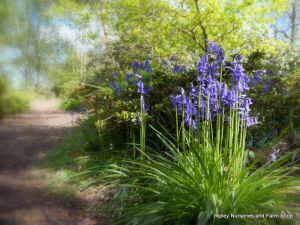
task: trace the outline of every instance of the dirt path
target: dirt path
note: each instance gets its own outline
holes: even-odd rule
[[[45,175],[38,167],[38,163],[48,152],[52,150],[59,140],[67,134],[74,125],[75,118],[69,114],[57,110],[57,100],[40,100],[32,103],[32,110],[27,113],[6,118],[0,121],[0,225],[98,225],[103,224],[103,219],[90,216],[83,210],[87,203],[82,199],[76,199],[66,202],[61,199],[42,185],[43,176]]]

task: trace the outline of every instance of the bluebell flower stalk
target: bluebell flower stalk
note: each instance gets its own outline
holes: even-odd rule
[[[145,103],[145,101],[144,96],[148,94],[151,89],[152,88],[148,87],[146,88],[142,79],[142,77],[140,74],[136,73],[135,77],[137,78],[136,84],[137,88],[137,91],[140,95],[140,110],[139,114],[140,134],[140,144],[141,158],[143,161],[145,156],[146,138],[146,121],[145,116],[148,110],[148,106]],[[149,61],[146,61],[145,63],[148,68],[150,67]]]

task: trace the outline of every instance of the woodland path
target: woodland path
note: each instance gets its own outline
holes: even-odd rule
[[[50,100],[38,100],[33,103],[30,111],[26,113],[8,117],[0,121],[0,225],[104,225],[104,217],[99,215],[98,218],[93,215],[89,214],[84,210],[88,202],[84,199],[76,198],[66,201],[46,187],[43,182],[49,174],[46,169],[40,168],[39,164],[45,155],[54,149],[55,145],[64,137],[65,137],[75,124],[75,117],[57,109],[58,102],[55,98]]]

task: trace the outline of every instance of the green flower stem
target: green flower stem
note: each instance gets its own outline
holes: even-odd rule
[[[179,150],[179,137],[180,139],[179,135],[178,120],[178,111],[176,107],[175,113],[176,113],[175,117],[176,121],[176,135],[177,147]]]
[[[140,149],[142,154],[141,155],[141,159],[144,160],[145,154],[145,140],[146,128],[146,124],[144,119],[143,104],[143,98],[141,94],[140,101],[140,125],[141,123],[140,130]]]

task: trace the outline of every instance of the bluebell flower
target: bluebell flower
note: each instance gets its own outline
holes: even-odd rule
[[[264,72],[262,70],[258,70],[254,75],[254,79],[258,81],[261,81],[262,80],[262,76]]]
[[[161,64],[164,65],[168,65],[168,62],[165,60],[163,60]]]
[[[135,78],[140,79],[142,79],[142,77],[139,73],[135,73],[134,77],[135,75]]]
[[[136,84],[136,85],[138,89],[137,88],[138,93],[140,93],[142,95],[146,94],[146,90],[145,90],[143,81],[142,80],[138,80]]]
[[[237,62],[240,62],[242,60],[242,56],[239,54],[237,54],[236,58],[235,58]]]
[[[178,114],[181,115],[182,109],[186,104],[187,103],[187,99],[185,95],[183,94],[179,95],[171,96],[171,101],[174,106],[177,110]]]
[[[176,61],[176,60],[174,56],[172,56],[168,59],[171,61]]]
[[[255,117],[247,117],[246,120],[247,127],[253,126],[259,124],[259,122],[257,118]]]
[[[150,66],[150,61],[148,59],[144,61],[146,62],[144,63],[145,65],[145,67]]]
[[[180,68],[178,64],[175,64],[173,70],[175,73],[180,73]]]
[[[187,65],[183,65],[180,70],[181,73],[186,73],[188,70],[186,66]]]
[[[148,73],[151,73],[152,72],[152,68],[150,67],[146,67],[145,71]]]
[[[241,93],[245,90],[249,90],[249,86],[248,85],[250,81],[250,78],[244,73],[244,69],[241,64],[240,65],[237,61],[233,61],[232,63],[232,67],[230,67],[231,72],[232,76],[232,80],[235,85],[237,85],[237,88],[240,93]]]
[[[195,99],[198,98],[199,92],[199,87],[197,86],[193,86],[191,83],[191,89],[190,87],[189,97],[190,95],[191,99]]]
[[[206,73],[208,61],[208,56],[206,53],[205,55],[201,57],[198,63],[197,70],[198,74],[202,74]]]
[[[132,69],[136,69],[139,68],[139,63],[135,61],[131,63],[131,67]]]
[[[224,63],[224,52],[222,48],[214,42],[212,41],[209,42],[208,53],[210,54],[212,51],[216,57],[216,60],[223,65]]]
[[[263,88],[262,91],[265,93],[267,93],[271,91],[272,89],[270,83],[266,83]]]
[[[152,71],[151,65],[150,64],[150,60],[146,59],[148,60],[143,61],[145,62],[140,62],[140,63],[135,61],[131,63],[131,67],[133,70],[140,71],[142,70],[148,72],[146,73],[151,73]]]
[[[126,82],[128,85],[132,84],[132,79],[135,75],[131,73],[132,74],[127,74],[125,78]]]
[[[267,74],[270,78],[272,76],[272,72],[270,70],[266,70],[265,74],[266,72],[266,76]]]
[[[207,73],[211,75],[212,76],[218,76],[220,75],[218,71],[217,71],[219,68],[219,63],[216,61],[215,61],[210,64],[208,64],[208,66]]]
[[[250,110],[250,106],[252,103],[251,99],[247,97],[243,96],[240,97],[241,102],[240,104],[239,111],[240,115],[244,115],[246,118],[246,120],[249,115]]]
[[[115,82],[111,82],[110,85],[110,87],[116,92],[114,93],[119,93],[120,91],[120,90],[116,84]]]
[[[234,109],[236,108],[237,100],[235,89],[231,89],[231,90],[227,92],[227,101],[226,101],[229,107],[232,107],[230,108]]]
[[[221,102],[225,105],[228,105],[229,103],[228,99],[227,98],[228,92],[228,88],[226,83],[223,83],[222,86],[220,97]]]
[[[196,116],[198,113],[197,109],[193,104],[191,100],[188,100],[187,102],[185,111],[186,115],[190,116],[188,117]]]

